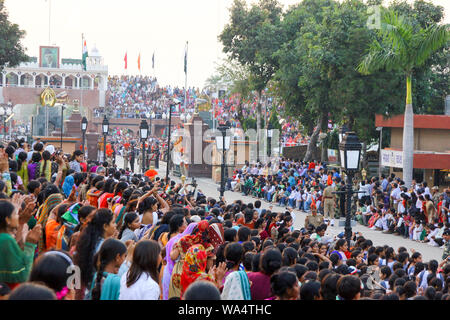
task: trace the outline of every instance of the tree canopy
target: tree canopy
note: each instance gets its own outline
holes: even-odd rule
[[[270,84],[274,99],[284,106],[280,117],[295,117],[301,122],[306,134],[316,136],[320,131],[327,132],[328,119],[337,124],[345,123],[356,132],[361,140],[368,144],[379,137],[374,125],[375,114],[393,115],[403,113],[406,95],[404,87],[406,70],[414,71],[412,97],[417,113],[441,113],[444,108],[444,97],[449,94],[449,42],[437,49],[431,45],[439,35],[448,27],[442,25],[443,7],[420,0],[410,4],[404,0],[396,0],[386,7],[381,0],[372,0],[367,3],[361,0],[304,0],[284,10],[276,0],[261,0],[249,8],[244,0],[235,0],[230,10],[230,20],[219,37],[230,60],[246,68],[248,73],[238,81],[246,83],[241,92],[261,91]],[[391,12],[391,22],[400,19],[408,22],[408,30],[398,30],[406,37],[412,37],[412,47],[405,48],[404,53],[416,62],[404,65],[406,59],[392,59],[390,65],[375,69],[369,74],[362,74],[358,66],[367,54],[374,51],[374,47],[390,40],[395,48],[406,45],[398,40],[402,37],[390,38],[379,30],[367,27],[371,12],[369,8],[373,5],[379,5],[382,12]],[[428,44],[417,40],[429,37]]]
[[[12,67],[16,66],[22,62],[29,61],[29,57],[25,54],[25,49],[22,45],[20,41],[25,35],[25,31],[21,30],[17,24],[11,23],[8,19],[8,13],[4,5],[4,0],[0,0],[0,70],[3,70],[4,67]]]

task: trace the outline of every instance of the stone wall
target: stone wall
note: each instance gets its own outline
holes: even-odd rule
[[[40,95],[45,88],[37,88],[15,87],[4,87],[2,90],[3,101],[7,102],[10,101],[15,105],[18,104],[40,104]],[[98,107],[99,103],[99,90],[83,90],[83,101],[82,106],[91,108]],[[78,99],[81,106],[81,90],[75,89],[60,89],[54,88],[55,93],[58,94],[64,91],[67,93],[69,101],[68,104],[72,105],[74,99]]]
[[[284,147],[282,152],[283,156],[283,157],[295,160],[303,160],[307,150],[308,145],[299,145],[301,146]],[[313,160],[316,160],[320,161],[321,157],[321,153],[320,148],[318,148],[316,153],[313,158]]]

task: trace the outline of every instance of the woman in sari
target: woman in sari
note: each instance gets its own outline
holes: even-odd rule
[[[224,262],[220,263],[218,267],[212,267],[208,272],[207,268],[208,264],[208,259],[210,255],[205,249],[202,244],[197,244],[190,247],[186,254],[182,269],[182,273],[180,279],[180,284],[181,288],[180,293],[180,297],[182,297],[187,289],[192,283],[203,280],[212,282],[217,288],[220,288],[222,284],[222,280],[226,271],[226,266]]]
[[[48,196],[48,197],[40,208],[36,216],[37,218],[37,223],[41,224],[43,228],[42,234],[38,244],[38,249],[40,253],[46,250],[46,235],[45,228],[47,224],[47,221],[51,211],[58,205],[63,202],[64,198],[60,193],[55,193]]]
[[[166,255],[165,257],[166,263],[164,267],[162,282],[162,300],[168,300],[170,282],[173,269],[176,261],[172,259],[170,254],[174,245],[183,237],[187,235],[190,235],[198,223],[191,223],[183,232],[176,235],[169,240],[165,247]]]
[[[173,247],[170,253],[170,258],[176,262],[173,268],[169,289],[169,299],[173,297],[181,297],[181,287],[180,283],[184,260],[185,260],[185,256],[190,247],[197,244],[202,244],[207,254],[214,256],[213,250],[223,243],[223,228],[221,224],[216,223],[209,225],[207,220],[201,220],[191,234],[183,236]]]
[[[47,181],[51,182],[51,167],[52,165],[50,159],[51,159],[51,155],[49,151],[45,150],[42,154],[42,159],[39,165],[40,165],[40,171],[39,169],[40,175],[40,177],[42,177],[46,178]]]
[[[39,174],[40,162],[42,159],[42,157],[40,153],[38,152],[34,152],[32,156],[31,163],[28,164],[27,168],[28,172],[29,180],[33,180],[38,179],[40,175]]]
[[[180,292],[180,296],[182,296],[190,284],[196,281],[204,280],[214,282],[214,278],[210,274],[206,273],[207,261],[208,256],[207,252],[202,244],[197,244],[190,247],[187,252],[183,263],[181,276],[180,277],[180,284],[181,288]]]
[[[18,154],[17,159],[19,169],[17,173],[21,178],[24,186],[28,186],[29,179],[28,172],[28,164],[26,160],[27,158],[27,153],[22,151]]]
[[[250,285],[249,280],[245,271],[235,271],[227,275],[221,296],[221,300],[251,300]]]

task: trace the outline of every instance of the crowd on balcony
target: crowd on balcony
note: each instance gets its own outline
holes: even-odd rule
[[[185,97],[184,88],[168,86],[161,86],[156,78],[147,76],[109,76],[108,81],[108,87],[106,95],[106,107],[94,109],[94,117],[102,117],[105,113],[110,117],[117,118],[162,119],[168,112],[169,103],[175,98],[182,103],[172,110],[173,114],[193,114],[197,102],[201,106],[196,99],[206,96],[210,97],[212,92],[207,88],[200,90],[196,88],[189,88],[186,94],[187,102],[185,107]],[[244,128],[243,119],[253,119],[257,111],[258,99],[240,100],[239,95],[232,95],[228,97],[223,97],[210,100],[211,106],[216,123],[229,122],[233,128]],[[306,139],[298,130],[298,123],[288,118],[281,123],[281,142],[286,146],[290,146],[307,143]],[[282,105],[273,105],[271,99],[267,98],[267,116],[264,115],[265,110],[263,106],[261,118],[270,118],[271,112],[278,112]]]

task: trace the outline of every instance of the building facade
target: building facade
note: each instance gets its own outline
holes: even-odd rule
[[[414,141],[413,178],[418,182],[427,182],[429,186],[433,185],[442,187],[450,185],[450,115],[414,115]],[[389,147],[381,150],[380,160],[382,166],[389,167],[391,172],[395,173],[399,177],[403,177],[403,155],[402,148],[404,115],[399,115],[384,119],[383,115],[376,115],[375,122],[376,126],[390,131],[390,136]]]

